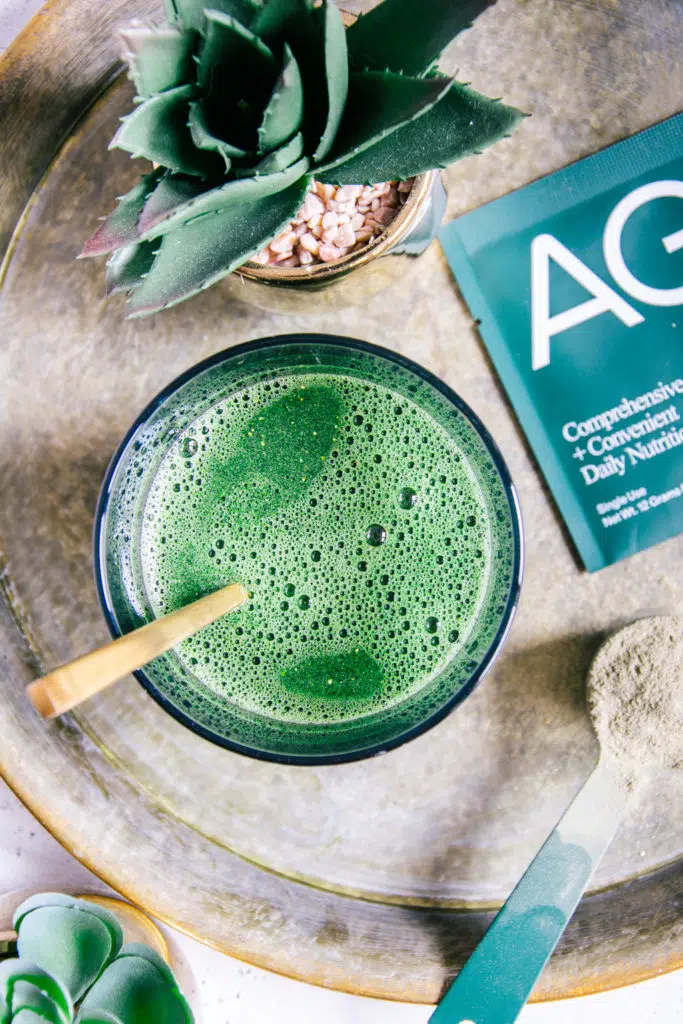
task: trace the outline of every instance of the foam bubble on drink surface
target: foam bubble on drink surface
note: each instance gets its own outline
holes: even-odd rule
[[[489,570],[489,525],[483,495],[465,456],[445,430],[414,402],[381,385],[346,376],[324,373],[284,377],[253,385],[218,402],[175,438],[158,470],[146,501],[141,543],[144,584],[155,615],[164,614],[234,580],[242,582],[251,594],[247,604],[184,642],[177,650],[185,668],[203,687],[245,709],[284,721],[323,723],[355,718],[392,706],[433,678],[466,640],[481,606]]]

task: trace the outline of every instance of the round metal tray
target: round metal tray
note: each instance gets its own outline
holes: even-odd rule
[[[19,795],[70,851],[131,900],[165,921],[243,959],[314,983],[387,998],[434,1003],[596,760],[596,747],[583,705],[583,676],[603,634],[641,615],[683,610],[683,546],[678,538],[592,576],[583,573],[436,244],[420,259],[386,257],[387,289],[370,300],[360,286],[355,308],[329,309],[322,293],[296,318],[245,304],[235,279],[147,321],[125,321],[122,301],[105,301],[102,262],[74,260],[82,243],[138,173],[134,161],[106,146],[132,95],[117,75],[115,25],[136,14],[160,14],[144,0],[55,0],[35,19],[0,63],[0,245],[7,248],[0,306],[0,771]],[[170,719],[131,678],[51,725],[38,721],[21,691],[31,677],[107,639],[91,576],[91,528],[97,493],[108,459],[133,418],[162,386],[193,363],[235,342],[294,330],[341,332],[394,348],[440,374],[480,414],[504,452],[521,496],[528,547],[526,580],[512,636],[489,678],[447,721],[400,750],[363,763],[315,769],[259,763],[214,747]],[[500,0],[449,52],[446,64],[479,88],[532,112],[511,139],[447,171],[451,217],[674,113],[683,89],[683,28],[675,1]],[[555,998],[625,984],[681,965],[683,922],[680,907],[683,801],[680,781],[662,776],[624,824],[536,990],[536,998]]]

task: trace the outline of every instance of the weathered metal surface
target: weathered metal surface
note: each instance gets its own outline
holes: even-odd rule
[[[339,312],[312,298],[310,311],[293,317],[236,302],[233,284],[220,285],[166,313],[145,320],[125,321],[123,301],[105,301],[101,261],[74,261],[82,242],[137,174],[127,155],[105,148],[131,98],[128,86],[116,85],[88,113],[84,112],[116,64],[115,24],[145,7],[138,1],[56,0],[27,30],[0,66],[0,215],[5,238],[18,223],[0,294],[0,565],[6,601],[0,603],[0,771],[47,826],[82,860],[137,903],[199,937],[248,960],[320,984],[397,999],[433,1002],[491,919],[486,910],[504,897],[589,770],[597,752],[583,705],[583,677],[603,634],[640,615],[683,611],[683,542],[675,539],[592,576],[583,573],[436,244],[380,295]],[[23,685],[38,673],[106,639],[91,577],[90,535],[97,492],[108,459],[134,416],[161,386],[202,357],[251,337],[307,329],[353,335],[400,350],[442,376],[483,417],[505,454],[520,492],[527,535],[527,577],[513,633],[491,676],[445,723],[399,750],[371,761],[320,770],[253,762],[211,746],[173,721],[130,679],[86,704],[77,714],[48,725],[38,720],[21,694]],[[675,113],[683,90],[683,26],[676,0],[502,1],[449,51],[447,64],[480,89],[532,112],[512,139],[447,171],[452,216]],[[680,907],[683,793],[675,778],[661,778],[623,827],[536,992],[546,999],[624,983],[680,965],[683,949]],[[83,119],[51,165],[67,129]]]

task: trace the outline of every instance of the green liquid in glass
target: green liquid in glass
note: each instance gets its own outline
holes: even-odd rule
[[[230,349],[178,379],[146,409],[115,457],[102,489],[96,527],[96,568],[102,604],[114,633],[124,633],[223,585],[240,580],[252,594],[245,605],[144,667],[139,678],[161,704],[179,719],[213,741],[255,756],[299,763],[325,763],[367,756],[398,744],[438,720],[472,689],[499,649],[514,611],[520,581],[521,539],[516,499],[502,460],[471,413],[435,378],[391,353],[344,338],[288,335]]]
[[[257,383],[231,395],[204,412],[177,437],[158,469],[146,500],[141,546],[145,590],[155,615],[166,613],[237,579],[252,593],[248,604],[179,645],[179,659],[205,688],[247,710],[290,722],[333,723],[386,709],[417,690],[441,670],[467,638],[480,608],[491,561],[486,501],[468,462],[452,437],[418,404],[382,385],[339,375],[310,373]]]

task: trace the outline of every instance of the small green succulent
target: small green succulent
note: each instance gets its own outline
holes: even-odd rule
[[[479,151],[511,132],[521,116],[520,111],[485,97],[440,72],[436,62],[446,45],[491,3],[487,0],[385,0],[346,29],[334,0],[165,0],[168,26],[161,28],[135,24],[123,33],[131,75],[137,90],[137,106],[123,121],[111,144],[156,164],[125,197],[84,247],[83,256],[111,253],[107,266],[107,292],[128,292],[132,317],[149,314],[184,300],[243,265],[288,224],[301,206],[312,178],[334,184],[369,184],[411,177]]]
[[[124,945],[122,930],[115,916],[107,910],[89,902],[57,893],[43,893],[26,900],[15,912],[14,918],[19,956],[0,962],[0,1024],[162,1024],[193,1024],[192,1014],[164,960],[148,946],[136,943]]]
[[[9,959],[0,963],[0,1024],[39,1024],[44,1021],[48,1024],[71,1024],[73,1017],[73,1004],[68,991],[63,984],[33,962],[22,959]]]

